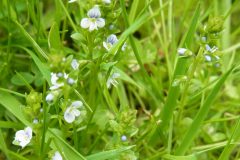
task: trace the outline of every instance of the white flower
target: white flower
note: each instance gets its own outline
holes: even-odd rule
[[[56,73],[51,73],[51,79],[52,87],[51,85],[50,90],[54,90],[59,88],[65,85],[64,84],[63,82],[59,83],[57,82],[59,78]]]
[[[71,63],[71,67],[75,70],[77,70],[79,66],[79,64],[77,60],[75,59],[73,59]]]
[[[76,0],[69,0],[68,3],[72,3],[78,1]]]
[[[109,4],[111,3],[111,0],[102,0],[104,3]]]
[[[29,142],[30,144],[30,142],[32,138],[32,131],[31,127],[28,127],[23,130],[20,130],[16,132],[14,142],[13,140],[13,144],[21,146],[23,149]]]
[[[214,46],[211,48],[207,43],[205,47],[206,49],[206,50],[212,53],[216,52],[218,49],[216,46]]]
[[[210,57],[212,56],[206,55],[205,56],[205,60],[208,62],[210,62],[212,58]]]
[[[127,139],[126,135],[122,135],[121,138],[122,141],[126,141]]]
[[[187,50],[186,48],[178,48],[177,52],[178,52],[179,55],[184,55]]]
[[[53,160],[62,160],[63,159],[60,153],[58,152],[60,151],[56,151],[53,156],[52,159]]]
[[[112,47],[114,44],[118,42],[118,39],[116,35],[112,34],[109,36],[108,35],[106,42],[103,42],[103,45],[105,49],[109,51]]]
[[[34,124],[38,124],[39,122],[37,118],[34,118],[33,122]]]
[[[115,80],[120,77],[120,74],[118,73],[113,73],[108,79],[106,85],[107,83],[107,88],[110,88],[112,84],[114,86],[115,86],[119,83]]]
[[[49,103],[53,102],[54,98],[54,94],[50,93],[46,96],[46,101]]]
[[[64,87],[64,82],[58,82],[59,78],[62,78],[67,79],[68,77],[69,76],[65,73],[56,73],[58,74],[54,73],[51,73],[51,79],[52,87],[51,85],[50,90],[55,90],[61,88],[63,85]]]
[[[72,84],[76,83],[76,80],[72,79],[74,78],[69,78],[68,77],[67,82],[69,85],[74,85]]]
[[[76,117],[80,116],[80,111],[77,109],[83,106],[83,103],[80,101],[74,101],[66,110],[64,114],[64,118],[67,123],[72,123],[75,119]]]
[[[88,14],[88,18],[83,18],[81,21],[81,27],[87,29],[85,28],[89,28],[89,30],[90,32],[94,30],[98,30],[96,29],[101,28],[105,26],[105,20],[103,18],[99,18],[101,17],[101,13],[98,6],[96,6],[94,7],[88,11],[87,16]]]

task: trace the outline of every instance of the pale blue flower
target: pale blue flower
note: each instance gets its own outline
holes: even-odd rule
[[[32,138],[32,128],[30,127],[25,128],[24,130],[20,130],[16,132],[14,142],[13,140],[13,144],[21,146],[23,148],[28,144],[29,144]]]
[[[120,77],[120,74],[118,73],[113,73],[108,79],[106,83],[107,84],[107,88],[111,88],[111,84],[112,85],[116,87],[118,83],[116,79]]]
[[[80,101],[73,101],[75,102],[71,102],[73,103],[66,109],[64,114],[64,118],[67,123],[72,123],[76,118],[76,117],[80,116],[80,112],[81,113],[78,109],[82,107],[83,105],[84,104]]]
[[[101,28],[105,26],[105,20],[103,18],[99,18],[101,17],[101,13],[99,8],[100,7],[96,6],[94,7],[88,11],[87,16],[88,14],[88,18],[83,18],[81,21],[81,27],[86,29],[87,28],[88,28],[90,32],[94,30],[98,30],[96,29]]]
[[[122,141],[126,141],[127,139],[126,135],[122,135],[121,138]]]
[[[207,55],[205,55],[205,60],[209,62],[212,60],[211,56]]]
[[[185,52],[188,50],[185,48],[178,48],[177,53],[178,51],[178,54],[183,56],[184,54],[185,56]]]
[[[49,103],[53,102],[54,98],[54,94],[53,93],[49,93],[46,97],[46,101]]]
[[[71,67],[75,70],[77,70],[79,66],[79,64],[77,60],[75,59],[73,59],[71,63]]]

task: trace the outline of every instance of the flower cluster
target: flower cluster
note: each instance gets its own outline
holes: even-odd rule
[[[53,103],[54,101],[58,96],[61,92],[62,88],[67,85],[70,86],[71,86],[77,83],[77,79],[72,78],[70,75],[70,74],[63,72],[58,72],[56,73],[52,72],[51,75],[51,84],[52,84],[49,89],[50,89],[50,91],[47,95],[45,99],[48,103]],[[71,68],[74,72],[75,71],[78,69],[79,65],[78,61],[76,59],[72,59],[71,64]],[[66,61],[65,57],[63,60],[64,61]]]
[[[106,41],[104,42],[103,43],[104,48],[108,51],[112,48],[114,44],[116,44],[118,41],[118,39],[116,35],[114,34],[110,34],[112,35],[108,36]],[[124,43],[121,49],[123,51],[125,51],[126,45],[126,43]]]
[[[67,123],[72,123],[76,118],[76,117],[80,116],[81,112],[79,110],[82,106],[83,108],[83,103],[80,101],[75,101],[73,102],[72,102],[70,106],[68,106],[64,113],[64,118]]]
[[[32,128],[30,127],[25,128],[24,130],[20,130],[16,132],[14,142],[13,140],[13,144],[21,146],[23,148],[30,143],[30,142],[32,138]]]
[[[204,49],[204,58],[207,63],[212,64],[216,67],[219,67],[220,63],[220,59],[217,45],[217,41],[219,38],[220,32],[222,31],[223,27],[223,18],[221,17],[210,17],[207,23],[202,26],[204,27],[200,28],[200,42]]]

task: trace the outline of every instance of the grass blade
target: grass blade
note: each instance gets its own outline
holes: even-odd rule
[[[1,104],[16,117],[24,124],[27,126],[31,126],[31,124],[26,120],[22,110],[21,108],[22,104],[14,97],[8,93],[0,91],[0,104]]]
[[[113,150],[100,152],[86,157],[87,159],[88,160],[102,160],[111,159],[119,157],[120,154],[128,150],[129,150],[135,146],[127,146],[129,147],[124,147],[119,149],[115,149]]]
[[[172,86],[171,84],[169,91],[165,104],[162,111],[160,115],[160,119],[162,120],[160,127],[161,125],[161,130],[165,130],[169,123],[171,118],[172,118],[173,112],[177,104],[178,97],[180,92],[180,87],[178,86]],[[198,5],[195,12],[189,29],[186,37],[184,43],[185,46],[190,46],[192,41],[193,36],[197,26],[198,21],[200,14],[200,4],[198,4]],[[175,68],[173,79],[171,83],[173,83],[175,77],[179,75],[184,75],[187,69],[187,59],[185,58],[179,58],[177,64]]]
[[[21,24],[16,21],[13,21],[18,27],[22,33],[26,38],[27,40],[28,38],[28,41],[32,44],[34,49],[36,50],[39,55],[40,56],[47,60],[49,59],[47,55],[41,48],[37,43],[29,34],[24,28]]]
[[[190,127],[184,136],[184,137],[180,145],[176,150],[176,155],[184,155],[188,148],[191,144],[198,132],[198,131],[201,127],[202,123],[207,115],[210,108],[213,102],[217,95],[224,83],[227,78],[230,74],[232,72],[233,68],[232,67],[229,71],[222,75],[222,76],[216,84],[204,102],[196,116],[193,121]]]
[[[59,136],[55,133],[55,130],[49,128],[47,134],[48,132],[49,137],[53,137],[55,141],[54,141],[58,147],[57,147],[62,154],[63,154],[66,159],[67,160],[87,160],[84,157],[71,146],[66,142]]]

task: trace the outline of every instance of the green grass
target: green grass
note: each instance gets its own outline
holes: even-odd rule
[[[12,160],[37,160],[52,159],[57,150],[64,160],[157,160],[161,159],[166,160],[235,160],[240,159],[239,141],[240,129],[239,109],[240,99],[239,38],[240,30],[238,21],[240,12],[239,1],[215,0],[185,0],[181,1],[167,0],[112,0],[110,4],[105,3],[101,0],[79,0],[69,4],[67,0],[55,0],[51,1],[43,0],[0,0],[0,159]],[[100,17],[105,19],[105,25],[93,31],[81,27],[81,19],[89,17],[88,11],[96,5],[100,8],[101,16],[94,13],[91,21]],[[13,144],[17,131],[22,130],[27,127],[31,127],[33,132],[30,142],[24,147]],[[119,40],[114,44],[107,44],[111,48],[106,48],[107,38],[114,33]],[[188,50],[181,55],[177,52],[180,47]],[[58,89],[51,89],[55,83],[59,84]],[[69,116],[74,114],[75,119],[70,122]],[[54,72],[58,80],[54,81]],[[219,49],[214,51],[214,45]]]

